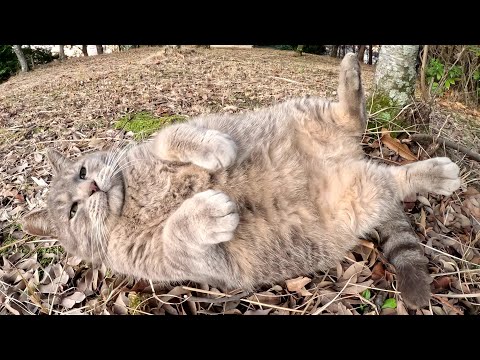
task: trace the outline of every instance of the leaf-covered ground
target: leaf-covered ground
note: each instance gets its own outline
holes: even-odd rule
[[[464,183],[459,191],[449,197],[425,194],[404,204],[430,261],[429,268],[433,277],[431,302],[428,308],[412,311],[406,308],[395,288],[395,271],[377,249],[377,242],[365,240],[336,267],[321,275],[300,277],[248,295],[226,294],[205,284],[189,283],[166,287],[113,274],[106,268],[94,268],[65,252],[55,240],[27,236],[18,225],[21,216],[32,209],[43,206],[51,177],[51,169],[45,160],[44,151],[47,147],[55,147],[72,156],[105,148],[122,141],[136,141],[137,135],[116,126],[118,120],[139,113],[165,118],[178,115],[188,117],[207,112],[238,112],[270,104],[295,96],[311,94],[335,98],[339,60],[324,56],[306,55],[299,58],[290,52],[265,49],[211,49],[187,48],[179,51],[152,47],[87,58],[74,58],[40,67],[29,73],[17,75],[0,86],[0,314],[313,314],[480,314],[480,218],[479,165],[456,152],[409,142],[407,133],[392,137],[381,129],[385,126],[372,113],[370,129],[362,140],[366,153],[380,161],[396,164],[447,154],[461,166]],[[479,150],[480,123],[477,109],[468,109],[453,101],[445,100],[430,113],[432,132]],[[368,94],[374,69],[366,64],[363,68],[363,80]]]

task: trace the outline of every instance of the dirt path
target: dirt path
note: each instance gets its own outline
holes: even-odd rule
[[[163,288],[154,284],[155,295],[147,282],[112,275],[105,269],[91,269],[77,259],[68,257],[53,240],[28,237],[18,228],[18,220],[24,212],[43,206],[51,174],[44,158],[44,149],[53,146],[72,156],[99,149],[122,140],[126,136],[123,131],[113,129],[114,122],[126,114],[147,111],[157,116],[178,115],[190,116],[216,111],[237,112],[271,104],[291,97],[309,94],[335,99],[339,60],[324,56],[307,55],[298,57],[289,52],[266,49],[188,49],[166,52],[162,49],[152,47],[87,58],[74,58],[41,67],[32,72],[15,76],[0,86],[0,254],[0,313],[153,313],[157,314],[210,313],[266,314],[331,313],[341,314],[378,313],[407,313],[392,285],[394,277],[388,264],[382,262],[375,245],[366,243],[348,255],[349,259],[326,274],[297,282],[298,288],[278,285],[242,299],[209,306],[209,299],[217,297],[218,290],[203,284]],[[430,269],[435,279],[432,289],[436,294],[430,308],[416,313],[478,313],[480,299],[479,272],[480,194],[470,187],[465,191],[448,198],[430,196],[405,205],[430,257]],[[368,94],[372,82],[373,69],[365,64],[363,68],[363,80]],[[389,297],[397,299],[395,309],[381,308]],[[458,138],[462,137],[463,128],[451,135]],[[472,142],[478,141],[478,136],[472,131]],[[391,159],[398,160],[392,152]],[[188,300],[191,295],[198,299]]]

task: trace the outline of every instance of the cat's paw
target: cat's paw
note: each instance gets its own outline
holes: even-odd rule
[[[207,130],[202,141],[202,151],[194,156],[191,162],[212,172],[227,168],[235,162],[237,155],[237,146],[231,137],[224,133],[214,130]]]
[[[398,290],[400,290],[402,298],[407,306],[411,309],[416,309],[428,306],[431,295],[430,285],[433,279],[429,274],[427,268],[428,259],[424,257],[405,262],[401,266],[396,265]]]
[[[431,192],[447,196],[451,194],[460,187],[461,183],[459,176],[460,169],[457,164],[456,164],[446,157],[437,157],[422,162],[423,171],[426,173],[429,182],[426,186],[429,192]]]
[[[196,226],[200,237],[205,243],[217,243],[229,241],[234,237],[234,232],[239,224],[239,216],[236,204],[223,192],[215,190],[209,190],[196,194],[190,199],[192,208],[195,213],[194,217],[197,222]]]
[[[340,81],[344,82],[344,86],[350,91],[354,90],[357,91],[359,90],[361,81],[360,76],[360,65],[356,55],[353,53],[347,53],[344,57],[341,63],[341,67],[340,71],[342,72]]]

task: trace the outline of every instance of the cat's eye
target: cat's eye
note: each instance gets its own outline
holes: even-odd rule
[[[69,218],[72,219],[75,215],[77,211],[78,207],[78,203],[76,201],[72,206],[70,210]]]
[[[85,179],[86,175],[86,168],[82,166],[80,170],[80,175],[79,173],[80,179]]]

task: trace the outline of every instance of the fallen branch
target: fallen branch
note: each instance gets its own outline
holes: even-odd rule
[[[418,142],[431,142],[438,143],[445,146],[461,152],[465,154],[469,157],[479,162],[480,162],[480,154],[464,146],[458,144],[452,141],[439,137],[433,137],[432,135],[424,134],[414,134],[410,136],[410,140]]]

